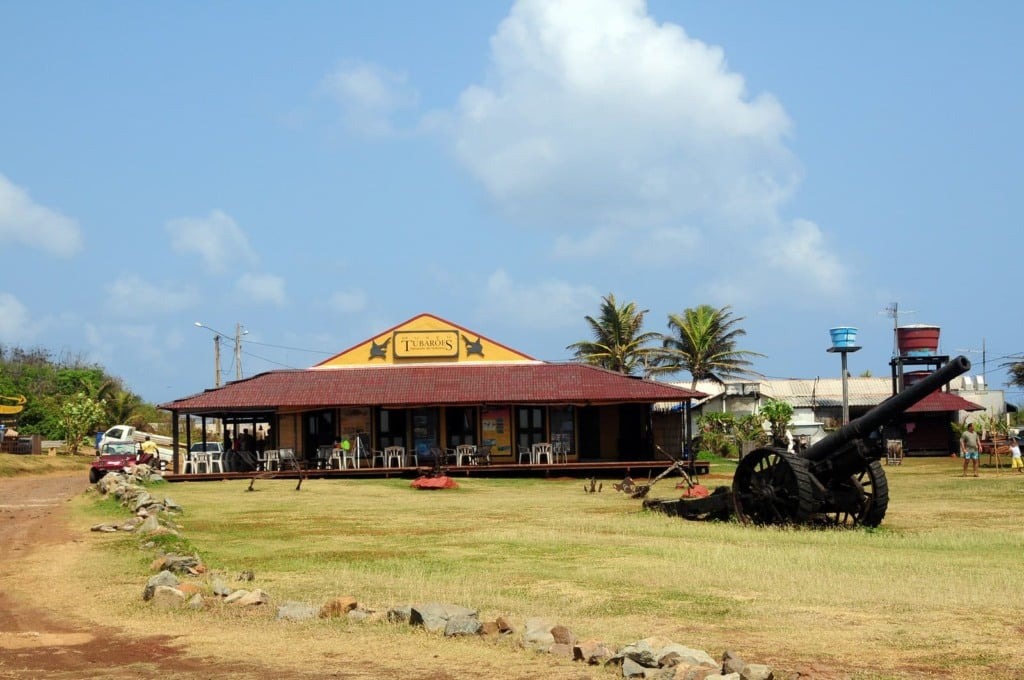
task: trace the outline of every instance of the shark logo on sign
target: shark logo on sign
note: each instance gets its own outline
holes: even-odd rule
[[[479,336],[475,341],[471,341],[466,335],[462,335],[462,338],[465,343],[467,356],[477,355],[484,356],[482,343]]]
[[[387,359],[387,348],[392,338],[388,338],[379,344],[371,340],[370,353],[368,358],[372,359],[376,358]]]

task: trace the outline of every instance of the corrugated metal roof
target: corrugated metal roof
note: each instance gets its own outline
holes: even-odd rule
[[[195,413],[227,410],[367,406],[398,408],[427,405],[526,404],[578,404],[643,403],[704,397],[702,393],[664,383],[635,378],[580,363],[547,363],[513,364],[498,364],[387,366],[273,371],[164,404],[159,408]]]
[[[714,380],[699,380],[696,384],[696,391],[703,393],[701,397],[695,399],[691,402],[691,406],[696,407],[711,399],[720,395],[725,391],[726,387],[722,382]],[[654,404],[653,409],[656,412],[666,412],[682,410],[684,401],[662,401]],[[689,390],[693,381],[686,381],[684,382],[674,382],[669,384],[676,387]]]
[[[807,379],[767,380],[756,382],[758,392],[765,398],[784,401],[798,408],[842,407],[842,378]],[[847,379],[848,405],[854,407],[873,407],[892,395],[892,382],[890,377],[852,377]],[[973,410],[983,410],[981,406],[949,393],[931,394],[909,412]],[[698,389],[709,395],[703,402],[729,391],[728,386],[752,384],[752,381],[736,380],[724,384],[713,381],[698,381]],[[657,411],[668,411],[681,409],[681,402],[662,402],[655,405]],[[699,406],[703,401],[694,401],[693,406]],[[676,383],[681,385],[690,383]]]
[[[842,406],[842,378],[817,378],[815,379],[796,379],[763,381],[762,386],[762,393],[765,397],[786,401],[795,407],[812,408],[834,406]],[[855,407],[875,405],[892,395],[890,378],[859,377],[848,379],[848,404]]]

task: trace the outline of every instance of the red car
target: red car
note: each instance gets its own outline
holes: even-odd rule
[[[90,467],[89,478],[90,483],[95,483],[109,472],[119,472],[139,464],[153,464],[156,460],[157,456],[142,453],[135,443],[125,442],[123,443],[110,443],[104,444]]]

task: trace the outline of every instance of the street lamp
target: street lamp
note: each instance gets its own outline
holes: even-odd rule
[[[220,353],[220,341],[221,337],[231,339],[231,337],[209,326],[197,321],[194,325],[208,330],[214,334],[215,387],[221,387]],[[236,328],[233,340],[233,360],[235,367],[236,379],[242,379],[241,354],[241,336],[248,334],[248,330],[243,329],[240,323],[236,323]]]
[[[197,327],[204,328],[214,333],[214,351],[215,387],[221,387],[220,352],[220,342],[221,334],[198,321],[193,324]]]

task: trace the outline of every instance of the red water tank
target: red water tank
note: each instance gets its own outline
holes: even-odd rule
[[[930,356],[938,353],[940,329],[938,326],[915,324],[897,328],[897,343],[900,356]]]
[[[912,371],[910,372],[905,372],[903,375],[904,388],[911,386],[931,374],[931,371]]]

